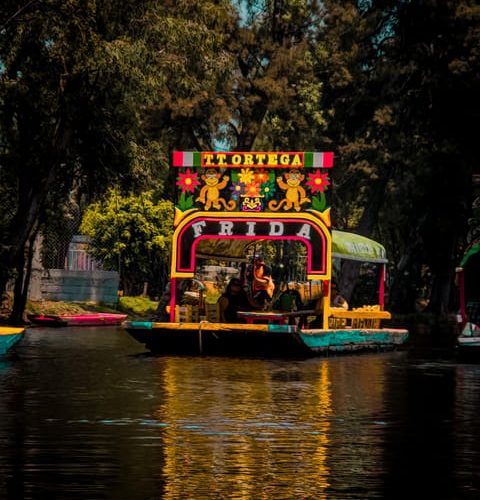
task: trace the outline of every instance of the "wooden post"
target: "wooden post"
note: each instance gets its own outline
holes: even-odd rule
[[[385,263],[381,265],[380,281],[379,286],[379,301],[380,309],[384,311],[385,299],[385,291],[386,269],[386,265]]]
[[[175,322],[175,309],[176,301],[177,283],[177,279],[172,277],[170,283],[170,321],[171,323]]]
[[[329,327],[330,304],[331,296],[331,281],[325,280],[322,287],[323,299],[323,329],[328,329]]]
[[[461,319],[461,328],[463,329],[467,319],[466,317],[465,288],[464,269],[458,266],[455,271],[456,273],[456,282],[459,292],[459,307]]]

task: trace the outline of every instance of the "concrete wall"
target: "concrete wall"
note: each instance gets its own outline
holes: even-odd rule
[[[117,303],[118,299],[119,276],[117,272],[113,271],[85,271],[54,269],[50,269],[42,272],[40,279],[40,298],[46,300],[71,301],[83,301],[102,302],[106,304],[113,305]],[[32,292],[29,297],[34,298]]]

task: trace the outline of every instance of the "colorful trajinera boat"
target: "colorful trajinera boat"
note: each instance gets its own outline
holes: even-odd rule
[[[47,315],[45,314],[31,314],[27,316],[30,321],[35,324],[41,326],[59,327],[70,326],[110,326],[119,325],[127,318],[127,314],[109,313],[85,313],[83,314]]]
[[[25,332],[25,328],[19,327],[11,327],[0,327],[0,355],[4,355],[16,344],[23,338]]]
[[[459,295],[459,314],[460,334],[457,339],[457,348],[459,357],[464,360],[471,361],[480,361],[480,240],[474,240],[466,250],[459,265],[456,270],[456,279]]]
[[[333,165],[333,154],[313,152],[257,153],[227,152],[174,152],[173,167],[177,169],[178,196],[175,211],[171,258],[168,316],[160,321],[126,321],[124,325],[129,334],[155,353],[173,353],[269,356],[299,356],[362,350],[388,350],[405,343],[409,334],[406,330],[382,327],[381,322],[391,319],[390,313],[384,310],[385,250],[382,245],[364,237],[332,230],[326,195],[330,181],[329,172]],[[287,311],[268,308],[240,311],[235,322],[221,320],[216,304],[180,305],[182,281],[198,277],[197,273],[205,259],[239,264],[239,280],[253,291],[255,278],[260,282],[266,278],[257,276],[247,264],[257,245],[267,242],[276,245],[288,243],[304,257],[304,275],[308,290],[314,283],[322,291],[310,307]],[[351,310],[331,307],[333,260],[346,258],[367,261],[380,267],[377,302]]]

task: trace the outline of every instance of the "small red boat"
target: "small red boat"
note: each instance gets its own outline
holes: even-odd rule
[[[33,323],[42,326],[60,327],[67,326],[112,326],[121,324],[127,317],[127,314],[109,313],[82,313],[84,314],[58,315],[48,315],[44,314],[36,315],[32,314],[28,315],[28,319]]]

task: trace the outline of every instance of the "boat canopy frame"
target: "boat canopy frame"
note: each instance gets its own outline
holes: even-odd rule
[[[330,304],[330,288],[328,284],[331,279],[333,257],[378,263],[382,265],[380,302],[383,309],[383,286],[385,275],[386,254],[383,246],[365,237],[331,229],[330,210],[328,203],[330,180],[330,170],[333,165],[333,154],[317,152],[188,152],[173,152],[173,167],[177,169],[177,198],[175,210],[171,260],[170,319],[174,323],[177,279],[194,277],[196,258],[227,256],[229,260],[245,260],[244,248],[253,241],[270,240],[296,240],[304,243],[307,249],[307,280],[321,280],[325,283],[323,325],[327,329]]]

